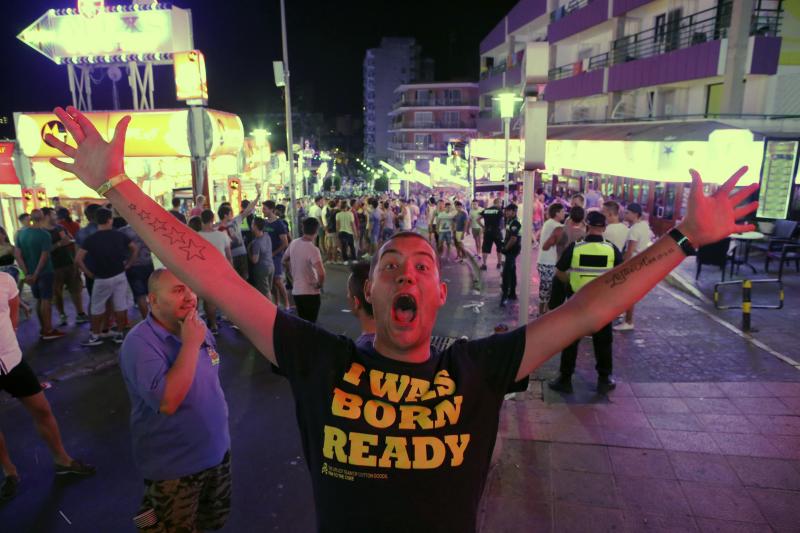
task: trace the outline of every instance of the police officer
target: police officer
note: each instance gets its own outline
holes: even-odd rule
[[[484,228],[484,237],[481,250],[483,262],[480,268],[485,271],[487,268],[486,264],[487,258],[492,249],[494,243],[497,255],[497,269],[501,268],[501,248],[503,240],[502,231],[503,212],[500,198],[495,198],[492,206],[483,209],[481,213],[482,224]]]
[[[511,202],[505,208],[504,213],[506,222],[505,229],[505,238],[501,252],[505,255],[505,261],[503,265],[501,290],[502,292],[500,306],[504,308],[507,300],[517,300],[516,289],[516,260],[521,250],[521,224],[517,218],[517,206]]]
[[[566,248],[556,264],[556,276],[567,285],[573,294],[592,281],[622,262],[622,253],[602,236],[606,226],[606,218],[600,211],[592,211],[586,216],[587,234],[583,240],[571,244]],[[592,335],[598,375],[597,392],[604,395],[614,389],[616,385],[612,377],[612,325],[610,323]],[[568,393],[573,391],[571,377],[575,369],[579,339],[561,352],[560,375],[548,384],[551,390]]]

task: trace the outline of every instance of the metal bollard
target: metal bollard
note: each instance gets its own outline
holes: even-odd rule
[[[746,279],[742,281],[742,331],[749,334],[751,330],[751,294],[752,284],[751,280]]]

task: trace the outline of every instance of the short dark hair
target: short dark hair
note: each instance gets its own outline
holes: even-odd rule
[[[259,217],[255,217],[253,221],[253,227],[258,230],[262,232],[264,231],[265,224],[265,220],[263,218]]]
[[[564,209],[563,205],[559,203],[552,203],[548,209],[548,216],[549,218],[553,218]]]
[[[319,220],[315,217],[306,217],[302,222],[303,235],[316,235],[319,229]]]
[[[243,200],[242,200],[240,204],[242,209],[246,209],[249,205],[250,204],[249,200],[245,200],[247,199]]]
[[[224,219],[229,213],[232,213],[232,209],[230,205],[222,204],[219,208],[217,213],[220,220]]]
[[[50,207],[44,207],[40,210],[42,210],[43,215],[48,216],[53,212],[54,212],[54,209]]]
[[[206,209],[201,212],[200,218],[202,223],[204,224],[208,224],[214,221],[214,213],[210,209]]]
[[[187,221],[187,226],[197,232],[202,231],[202,222],[200,216],[193,216]],[[212,215],[213,218],[213,212]]]
[[[68,221],[72,218],[68,209],[63,207],[61,207],[56,210],[57,218]]]
[[[583,221],[585,216],[585,210],[579,206],[575,206],[570,209],[569,216],[572,221],[576,223],[579,223]]]
[[[262,206],[269,209],[274,210],[276,205],[274,201],[272,200],[264,200],[266,201],[262,202]]]
[[[109,222],[113,218],[113,214],[111,210],[101,207],[95,211],[94,218],[95,223],[99,225],[103,225]]]
[[[360,306],[369,316],[373,316],[373,311],[372,304],[367,301],[364,294],[364,284],[369,279],[370,271],[370,263],[362,261],[351,265],[351,274],[348,280],[348,286],[350,294],[358,299]]]
[[[181,204],[181,199],[176,197],[173,197],[171,202],[173,208],[178,208]]]
[[[84,214],[89,222],[95,222],[94,218],[95,214],[102,206],[96,203],[92,203],[87,205],[84,209]]]
[[[30,217],[31,215],[28,213],[23,213],[18,216],[18,220],[21,222],[25,219]]]

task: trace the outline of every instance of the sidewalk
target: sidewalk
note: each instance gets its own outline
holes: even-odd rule
[[[481,512],[481,532],[528,531],[800,531],[800,383],[761,382],[621,383],[608,400],[595,397],[580,403],[565,404],[560,396],[547,389],[542,400],[542,382],[536,382],[523,401],[506,401],[501,413],[501,454],[488,480]]]

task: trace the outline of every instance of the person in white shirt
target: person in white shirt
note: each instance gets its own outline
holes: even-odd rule
[[[201,231],[197,233],[204,239],[210,243],[226,258],[229,263],[233,264],[233,260],[231,250],[231,241],[227,231],[221,231],[213,227],[214,219],[214,213],[210,210],[204,210],[200,215],[202,227]],[[216,306],[204,298],[203,304],[208,327],[214,336],[218,335],[217,312],[217,306]]]
[[[318,232],[319,223],[317,219],[308,216],[302,223],[303,235],[301,239],[295,239],[291,242],[283,259],[285,270],[290,276],[292,280],[292,294],[299,317],[312,323],[316,322],[321,304],[320,291],[324,285],[325,277],[325,272],[320,251],[314,246],[313,241]]]
[[[22,353],[15,334],[18,324],[20,300],[16,282],[12,276],[4,272],[0,272],[0,391],[6,391],[21,402],[32,418],[38,432],[47,445],[55,463],[55,475],[69,474],[87,476],[94,474],[94,467],[72,458],[64,449],[58,425],[38,379],[31,368],[22,358]],[[4,476],[3,482],[0,486],[0,504],[15,497],[20,480],[18,472],[8,453],[3,433],[0,431],[0,463]]]
[[[616,246],[621,252],[628,240],[629,229],[625,224],[620,221],[619,214],[620,207],[618,203],[614,201],[608,201],[603,203],[602,211],[605,216],[608,223],[603,234],[604,238]]]
[[[556,244],[560,239],[563,232],[563,223],[566,214],[563,204],[555,203],[548,208],[548,218],[544,223],[541,231],[537,263],[537,267],[540,279],[539,290],[539,315],[544,314],[547,310],[551,295],[555,268],[558,258]]]
[[[651,232],[650,227],[647,221],[643,219],[643,211],[641,205],[637,203],[630,203],[627,207],[624,215],[625,219],[631,226],[628,234],[628,238],[624,254],[625,261],[646,250],[651,245]],[[629,331],[634,329],[634,305],[626,311],[624,322],[614,327],[615,331]]]

